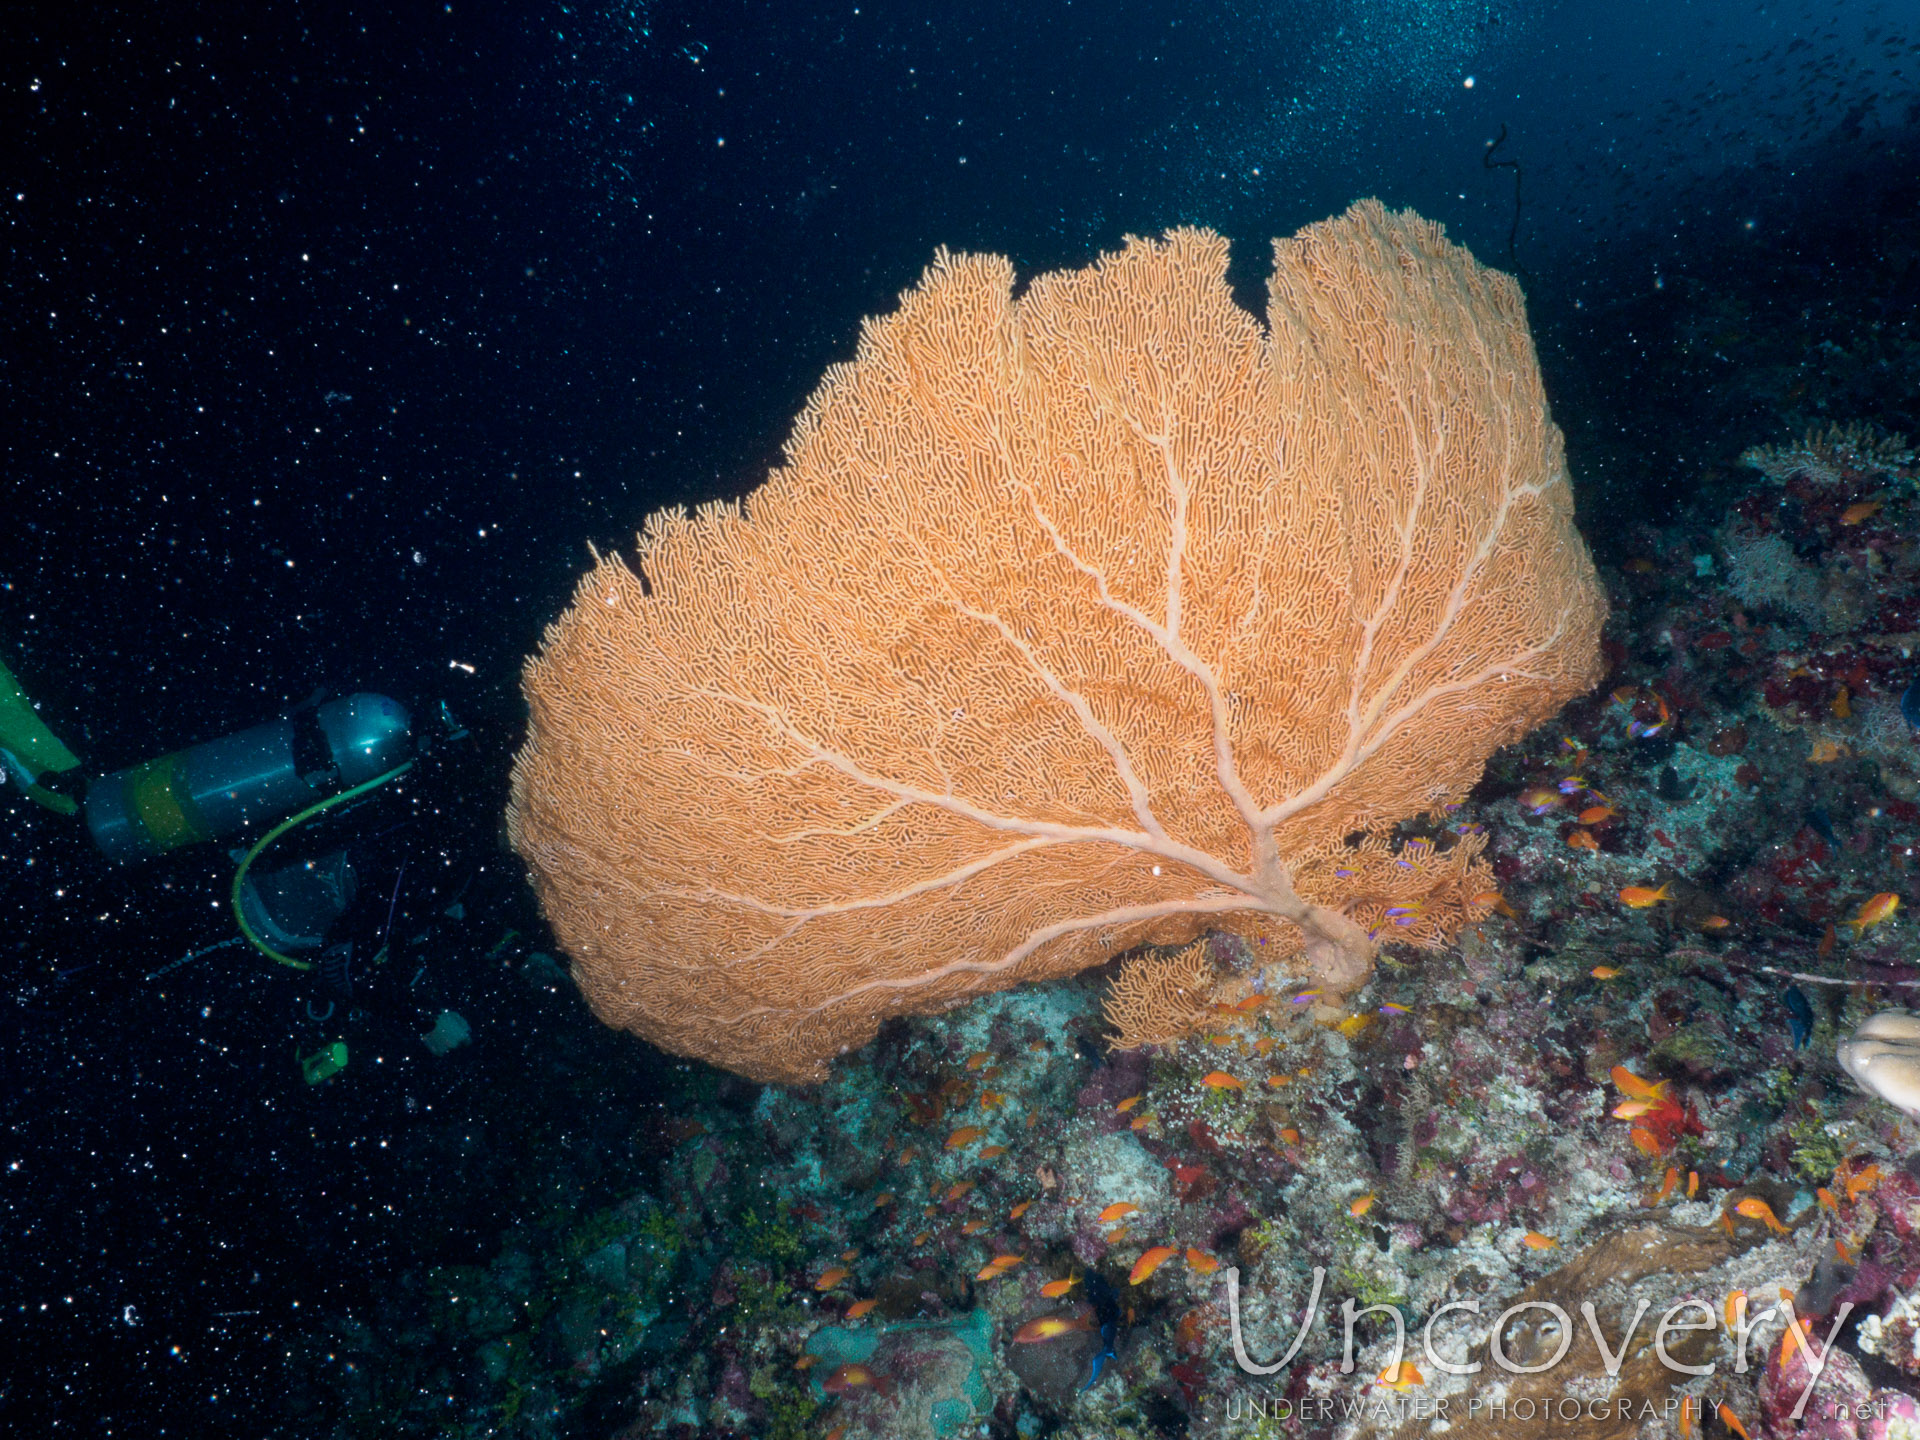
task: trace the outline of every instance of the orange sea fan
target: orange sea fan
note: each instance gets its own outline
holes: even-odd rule
[[[1412,863],[1373,840],[1341,864],[1349,835],[1377,835],[1465,796],[1489,758],[1599,679],[1604,595],[1576,528],[1561,436],[1549,415],[1518,286],[1447,241],[1438,225],[1370,202],[1276,243],[1265,324],[1234,303],[1224,238],[1185,228],[1017,288],[1009,260],[942,253],[894,314],[866,323],[855,358],[830,369],[797,422],[782,464],[747,500],[652,516],[633,560],[600,559],[525,671],[530,733],[516,760],[507,825],[585,997],[605,1022],[759,1080],[809,1082],[893,1015],[934,1013],[990,991],[1066,976],[1142,945],[1181,945],[1213,929],[1259,939],[1335,993],[1364,984],[1381,939],[1439,944],[1492,888],[1468,844]],[[1342,878],[1392,868],[1412,889]]]

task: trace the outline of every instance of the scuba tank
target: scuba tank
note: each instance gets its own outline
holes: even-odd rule
[[[361,785],[405,763],[413,752],[408,710],[389,697],[363,692],[336,699],[234,734],[213,739],[101,777],[90,784],[85,801],[86,820],[96,846],[111,859],[127,861],[150,858],[186,844],[221,838],[314,804],[341,789]]]

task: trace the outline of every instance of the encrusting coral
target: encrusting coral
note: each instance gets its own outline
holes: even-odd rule
[[[1213,928],[1268,942],[1334,992],[1363,984],[1386,931],[1432,942],[1473,914],[1472,901],[1407,869],[1410,923],[1388,893],[1356,892],[1348,841],[1461,799],[1490,756],[1596,682],[1605,600],[1575,527],[1561,438],[1548,414],[1519,290],[1418,217],[1366,202],[1275,244],[1267,328],[1232,302],[1224,239],[1196,229],[1129,244],[1089,269],[1038,275],[1018,298],[1005,258],[941,254],[895,315],[866,322],[855,360],[831,368],[797,423],[782,466],[746,502],[664,512],[648,520],[635,565],[601,558],[526,669],[531,731],[515,767],[508,827],[583,990],[603,1021],[758,1079],[808,1083],[892,1015],[938,1011],[984,992],[1066,975],[1142,944],[1179,944]]]

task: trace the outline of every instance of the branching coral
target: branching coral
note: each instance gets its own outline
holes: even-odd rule
[[[1774,483],[1784,483],[1800,474],[1821,485],[1838,485],[1851,476],[1912,466],[1917,458],[1904,435],[1886,433],[1871,425],[1855,423],[1811,429],[1795,444],[1753,447],[1741,455],[1741,463],[1758,470]]]

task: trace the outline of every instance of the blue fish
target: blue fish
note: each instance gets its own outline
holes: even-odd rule
[[[1829,812],[1822,806],[1814,805],[1805,812],[1805,823],[1832,848],[1838,848],[1839,842]]]
[[[1116,1359],[1116,1336],[1121,1313],[1119,1299],[1112,1287],[1096,1272],[1089,1271],[1084,1278],[1084,1294],[1093,1307],[1098,1324],[1101,1348],[1092,1360],[1090,1377],[1083,1389],[1088,1391],[1097,1383],[1107,1362]]]
[[[1803,992],[1796,986],[1788,986],[1785,992],[1785,1004],[1794,1047],[1805,1048],[1810,1042],[1814,1026],[1814,1016],[1809,1002]]]

